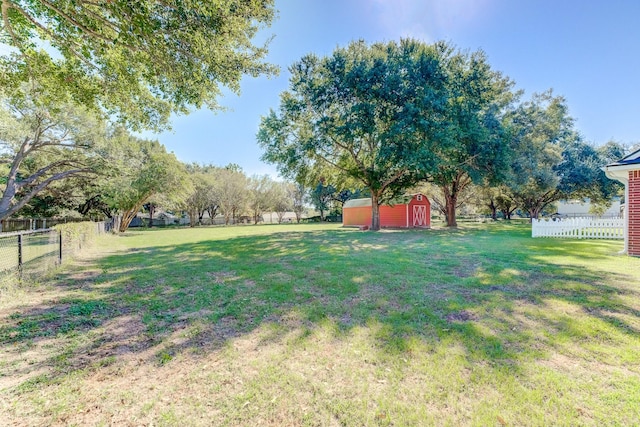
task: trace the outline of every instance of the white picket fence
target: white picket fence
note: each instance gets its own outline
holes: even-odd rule
[[[624,218],[568,218],[564,219],[532,219],[532,237],[545,237],[566,238],[589,239],[624,239]]]

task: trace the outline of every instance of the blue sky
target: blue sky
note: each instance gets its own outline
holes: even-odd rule
[[[216,165],[239,164],[247,174],[277,174],[275,166],[260,162],[261,153],[255,138],[261,116],[278,107],[280,93],[288,88],[288,66],[306,54],[330,55],[337,46],[343,46],[354,40],[363,39],[369,42],[397,40],[402,37],[412,37],[428,42],[447,40],[462,49],[485,51],[493,68],[510,77],[528,98],[531,94],[553,88],[555,94],[566,97],[579,131],[587,141],[602,144],[612,139],[624,143],[640,142],[640,0],[301,0],[275,0],[280,17],[260,36],[273,35],[268,61],[281,67],[280,76],[271,79],[246,77],[242,82],[242,95],[227,94],[220,102],[229,110],[216,113],[206,110],[195,111],[186,116],[174,117],[171,132],[146,136],[156,138],[185,162],[211,163]]]

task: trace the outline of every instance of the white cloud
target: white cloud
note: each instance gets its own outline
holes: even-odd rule
[[[490,0],[363,0],[362,5],[363,9],[368,10],[372,20],[377,24],[387,37],[393,38],[402,37],[412,37],[421,39],[427,42],[432,42],[438,39],[447,38],[457,30],[482,21],[489,7]]]

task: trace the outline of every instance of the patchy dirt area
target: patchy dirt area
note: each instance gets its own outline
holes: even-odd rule
[[[466,310],[463,310],[447,314],[446,319],[449,322],[462,322],[478,320],[478,316],[473,313]]]

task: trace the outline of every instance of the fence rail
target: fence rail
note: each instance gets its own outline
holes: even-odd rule
[[[21,278],[31,279],[41,275],[60,263],[61,257],[60,233],[52,228],[42,230],[11,233],[4,233],[0,238],[0,282]]]
[[[0,286],[6,284],[21,280],[32,280],[48,272],[83,248],[93,237],[106,232],[109,224],[101,223],[86,223],[69,224],[59,229],[47,229],[6,233],[0,233]]]
[[[9,232],[37,230],[48,229],[60,224],[88,222],[86,219],[74,218],[13,218],[9,219],[0,220],[0,232],[8,233]]]
[[[624,218],[566,218],[564,219],[532,219],[532,237],[572,238],[583,239],[624,239]]]

